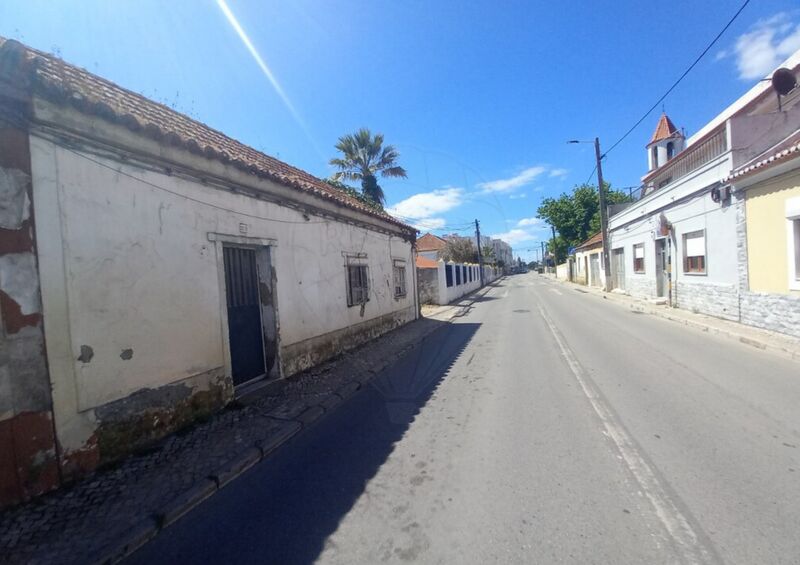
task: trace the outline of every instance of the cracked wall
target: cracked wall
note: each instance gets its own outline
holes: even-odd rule
[[[50,385],[45,352],[32,207],[30,155],[27,132],[14,128],[0,128],[0,318],[0,455],[0,507],[16,504],[56,487],[60,483],[51,407]]]

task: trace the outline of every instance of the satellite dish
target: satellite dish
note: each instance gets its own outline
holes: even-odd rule
[[[771,80],[773,89],[777,92],[778,95],[786,95],[796,87],[796,78],[790,69],[786,68],[779,68],[774,72]]]

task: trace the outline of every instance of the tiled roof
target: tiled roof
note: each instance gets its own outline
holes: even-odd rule
[[[58,104],[69,105],[84,113],[94,115],[123,125],[137,133],[187,150],[192,153],[223,162],[250,173],[336,203],[391,223],[410,231],[412,227],[394,218],[385,212],[371,207],[308,173],[245,145],[187,116],[50,55],[30,48],[18,42],[0,37],[0,80],[34,91],[39,95]]]
[[[765,152],[767,156],[761,159],[739,168],[726,178],[723,182],[735,181],[751,174],[765,169],[776,164],[788,161],[793,158],[800,157],[800,130],[794,134]]]
[[[576,247],[576,250],[593,247],[602,244],[603,241],[602,232],[598,232],[582,243]]]
[[[438,268],[438,262],[434,260],[421,256],[417,256],[416,261],[416,268]]]
[[[438,251],[442,249],[446,246],[446,241],[439,237],[430,233],[427,233],[418,238],[416,246],[418,251]]]
[[[662,113],[656,128],[648,145],[664,139],[670,138],[678,132],[677,128],[665,113]]]

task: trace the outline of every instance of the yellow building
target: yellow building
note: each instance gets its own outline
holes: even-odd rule
[[[744,323],[800,337],[800,129],[751,163],[736,170],[728,179],[738,199],[743,201],[743,212],[739,217],[739,237],[741,318]]]

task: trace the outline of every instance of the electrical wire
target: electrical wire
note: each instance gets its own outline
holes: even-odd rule
[[[646,111],[642,117],[631,126],[620,138],[607,149],[601,158],[609,153],[615,148],[635,130],[679,84],[710,50],[738,17],[747,5],[749,4],[750,0],[745,0],[737,11],[722,29],[714,38],[694,61],[654,104]]]

